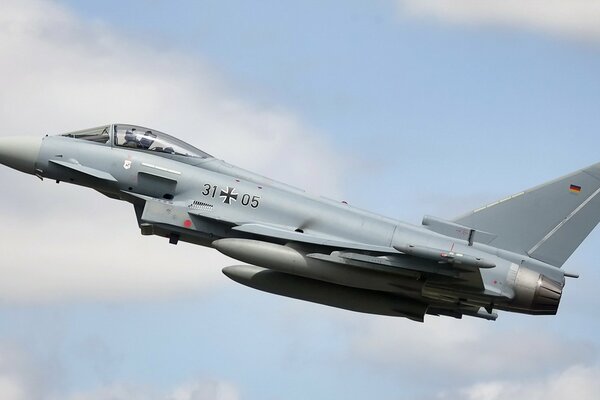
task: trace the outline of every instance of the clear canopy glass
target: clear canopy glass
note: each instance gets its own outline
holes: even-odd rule
[[[200,158],[208,158],[212,156],[176,138],[161,132],[147,128],[132,125],[116,124],[114,127],[114,144],[117,146],[156,152],[166,154],[189,157]]]

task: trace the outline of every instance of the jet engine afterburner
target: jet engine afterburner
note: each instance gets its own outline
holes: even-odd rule
[[[518,309],[522,312],[538,315],[556,315],[564,286],[564,277],[562,282],[558,282],[528,268],[520,267],[515,280],[515,298],[512,304],[513,307]]]

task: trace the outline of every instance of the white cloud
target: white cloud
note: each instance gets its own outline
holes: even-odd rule
[[[8,400],[26,400],[25,391],[23,385],[16,379],[12,377],[6,376],[0,376],[0,395],[3,399]]]
[[[52,361],[40,358],[33,360],[30,354],[19,344],[12,342],[0,342],[0,398],[4,400],[28,400],[42,398],[53,393],[56,388],[59,381],[60,368],[56,368]]]
[[[174,385],[167,389],[160,389],[148,384],[141,384],[116,381],[88,389],[74,391],[61,385],[65,371],[61,368],[61,364],[53,360],[46,360],[26,347],[19,343],[0,342],[0,399],[5,400],[63,399],[72,400],[103,400],[107,399],[116,400],[236,400],[240,399],[239,390],[235,384],[227,380],[210,377],[200,377]]]
[[[600,392],[600,367],[578,365],[570,367],[559,373],[549,375],[540,379],[505,381],[494,381],[478,383],[464,389],[453,392],[440,393],[437,399],[490,400],[562,400],[566,399],[589,400],[597,399]]]
[[[173,391],[168,397],[169,400],[236,400],[240,398],[238,391],[236,386],[227,381],[212,379],[204,379],[182,385]]]
[[[123,204],[121,208],[109,209],[113,213],[112,218],[81,206],[72,208],[72,212],[56,213],[43,220],[15,217],[6,218],[0,232],[5,238],[3,243],[12,242],[4,251],[0,272],[0,303],[45,303],[49,301],[80,300],[116,301],[184,296],[209,290],[221,279],[220,268],[234,262],[214,251],[182,243],[176,246],[169,245],[166,239],[155,237],[141,237],[131,208]],[[90,202],[105,205],[110,199],[93,199],[94,193],[90,193]]]
[[[236,400],[240,399],[239,391],[235,385],[230,382],[224,380],[199,378],[199,379],[179,385],[166,393],[145,386],[117,383],[97,388],[92,390],[74,393],[65,397],[69,400],[103,400],[107,399],[116,400]]]
[[[291,113],[277,106],[265,107],[240,97],[217,72],[198,59],[130,39],[113,26],[82,19],[55,3],[37,0],[9,0],[0,2],[0,118],[3,127],[0,135],[51,134],[118,121],[142,124],[174,134],[207,151],[238,165],[313,191],[336,196],[336,183],[341,164],[325,140]],[[231,261],[214,251],[188,245],[169,246],[164,239],[140,237],[131,205],[117,203],[89,190],[47,183],[0,166],[0,179],[4,189],[0,201],[0,254],[0,302],[22,302],[79,299],[107,300],[179,295],[205,289],[221,279],[220,268]]]
[[[528,328],[516,325],[507,326],[499,322],[495,323],[466,318],[460,321],[448,318],[429,317],[423,325],[399,319],[381,318],[369,320],[369,323],[359,323],[352,328],[353,336],[350,342],[352,354],[375,365],[414,376],[435,376],[438,381],[451,380],[459,377],[462,381],[486,377],[535,376],[590,360],[595,356],[595,350],[593,346],[582,341],[575,341],[544,329],[543,321]],[[504,314],[507,319],[515,317]]]
[[[114,400],[157,400],[166,399],[149,388],[140,386],[120,384],[114,384],[83,392],[74,393],[67,397],[61,397],[70,400],[103,400],[107,399]]]
[[[398,0],[402,12],[414,17],[421,17],[432,18],[444,22],[472,26],[501,26],[536,31],[548,34],[598,42],[600,38],[600,2],[593,0],[493,0],[486,1],[476,0],[457,0],[453,1],[433,0]]]
[[[335,154],[317,132],[308,128],[292,114],[278,107],[262,107],[240,98],[216,72],[200,61],[175,52],[149,46],[130,40],[111,26],[83,21],[57,5],[41,1],[21,1],[9,0],[0,4],[0,55],[4,61],[0,66],[0,81],[4,89],[0,93],[0,113],[4,130],[16,134],[54,133],[116,121],[145,124],[174,134],[216,155],[247,167],[274,174],[315,191],[324,189],[335,183],[340,166]]]

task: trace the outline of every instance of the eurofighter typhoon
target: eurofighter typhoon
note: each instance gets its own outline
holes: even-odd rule
[[[89,187],[113,199],[127,201],[133,205],[142,235],[156,235],[167,238],[172,245],[182,241],[213,248],[246,264],[224,267],[223,273],[235,281],[255,289],[288,297],[359,312],[403,317],[422,322],[426,314],[459,318],[463,315],[495,320],[498,310],[537,315],[556,315],[565,283],[565,277],[578,277],[560,268],[600,221],[600,163],[484,206],[452,220],[425,216],[420,227],[354,208],[348,204],[310,195],[303,191],[226,163],[182,141],[153,129],[123,124],[114,124],[96,128],[45,137],[8,137],[0,139],[0,163],[37,177]]]

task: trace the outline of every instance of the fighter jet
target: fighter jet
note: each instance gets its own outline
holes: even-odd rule
[[[514,194],[450,220],[425,215],[420,226],[409,224],[355,208],[345,202],[329,200],[229,164],[173,137],[153,129],[124,124],[112,124],[95,128],[44,137],[8,137],[0,139],[0,163],[39,178],[89,187],[111,198],[128,202],[133,205],[142,235],[156,235],[167,238],[172,245],[182,241],[213,248],[245,264],[225,267],[222,272],[234,281],[262,291],[357,312],[404,317],[423,323],[426,314],[459,318],[466,315],[495,321],[498,310],[537,315],[556,315],[567,276],[577,278],[576,274],[566,272],[560,268],[600,220],[600,163],[591,166],[533,188]]]

